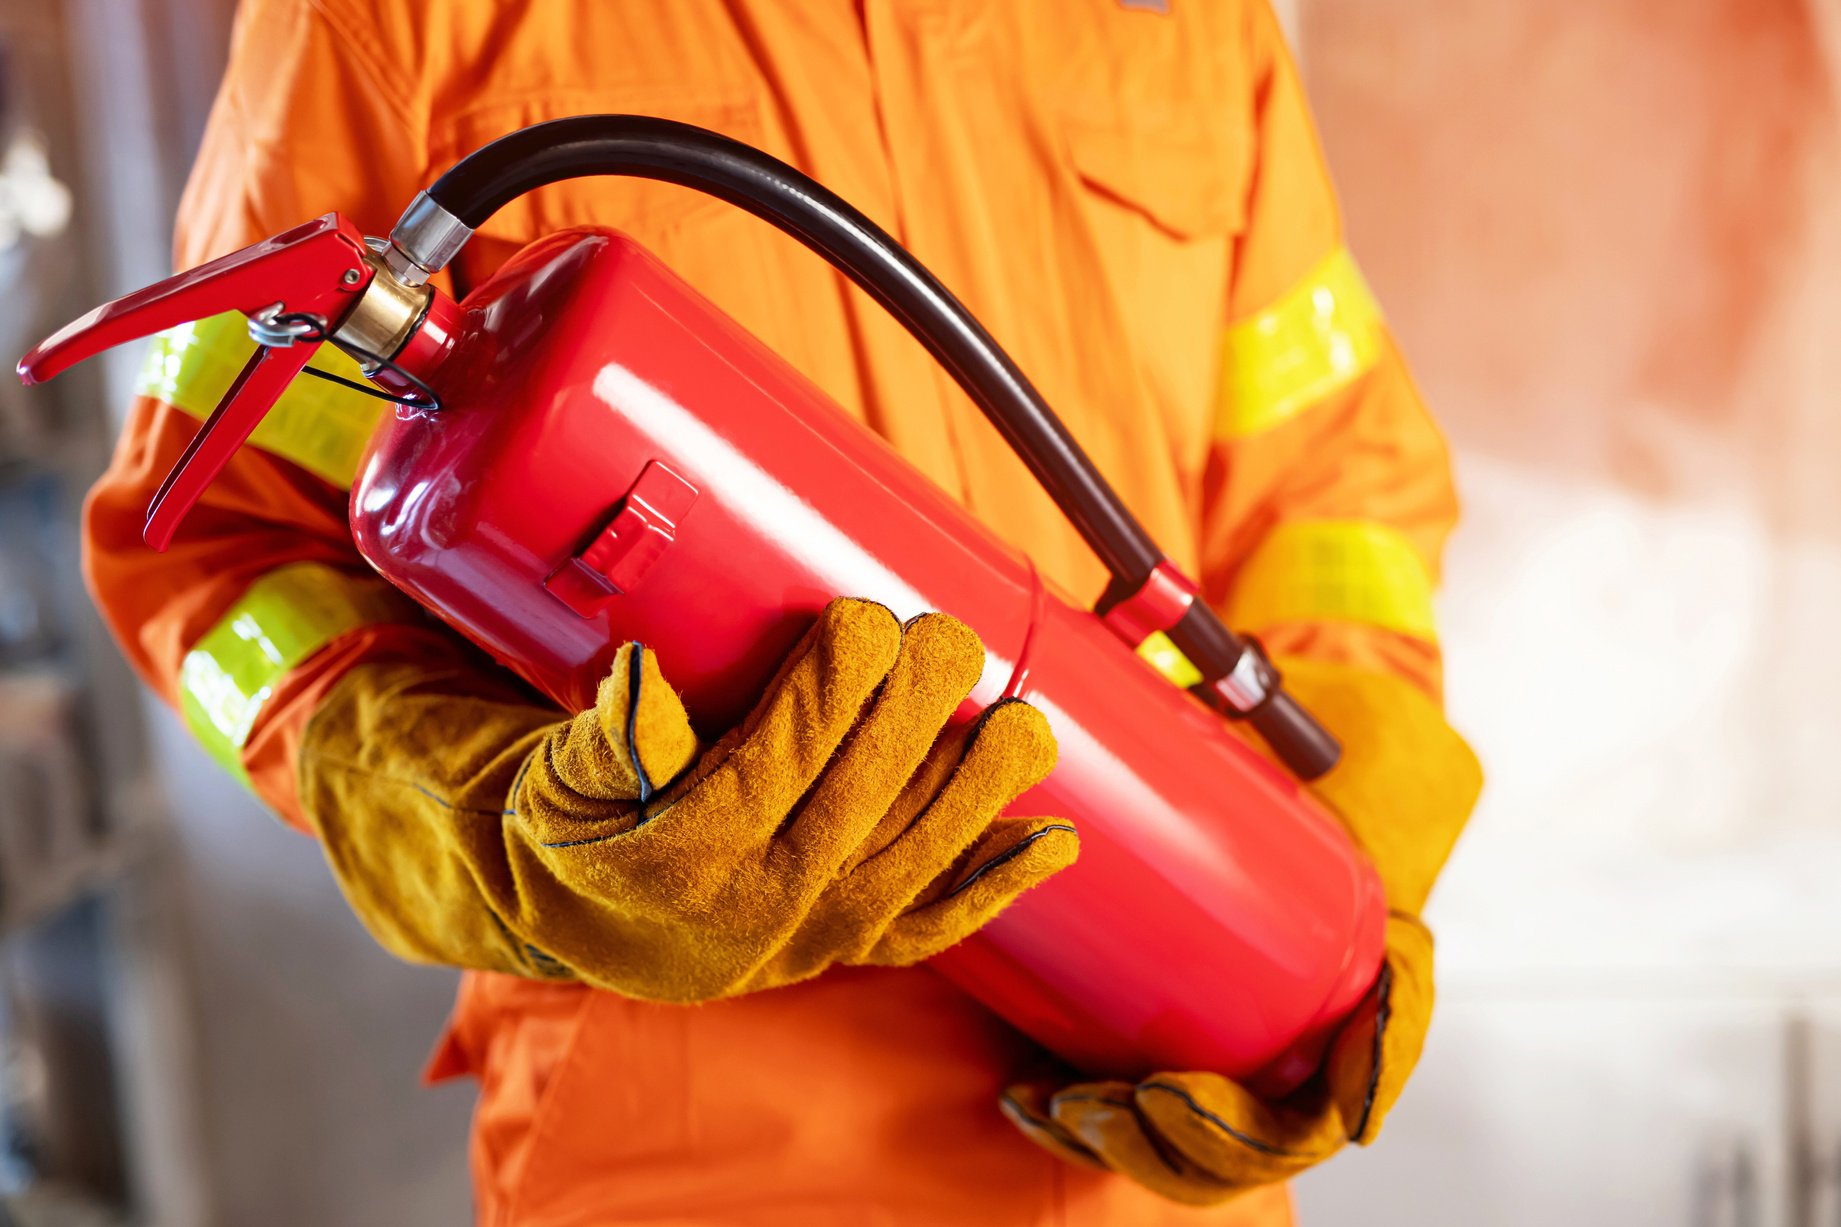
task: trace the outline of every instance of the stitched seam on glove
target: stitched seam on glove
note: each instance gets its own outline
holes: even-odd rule
[[[493,817],[517,817],[516,809],[497,809],[461,804],[439,794],[420,782],[379,772],[369,766],[327,754],[322,751],[310,750],[303,752],[303,762],[315,762],[371,781],[390,784],[416,791],[446,809],[454,812]]]
[[[516,817],[515,810],[509,809],[494,810],[487,808],[462,805],[445,798],[420,783],[379,775],[353,764],[339,762],[320,756],[317,760],[378,781],[393,783],[411,788],[434,801],[443,808],[462,813],[470,813],[485,816]]]
[[[1372,1042],[1371,1072],[1364,1098],[1362,1113],[1355,1127],[1347,1132],[1352,1141],[1359,1139],[1365,1131],[1371,1117],[1382,1069],[1384,1040],[1391,1013],[1392,967],[1384,962],[1376,983],[1377,1005],[1374,1036]]]
[[[1063,1094],[1055,1097],[1053,1102],[1057,1104],[1065,1103],[1092,1102],[1129,1111],[1136,1122],[1140,1133],[1147,1145],[1170,1172],[1178,1177],[1185,1175],[1170,1153],[1168,1143],[1161,1138],[1152,1123],[1146,1120],[1141,1110],[1135,1102],[1129,1098],[1121,1099],[1100,1095],[1076,1094]]]
[[[535,758],[534,754],[526,757],[519,767],[507,792],[507,797],[516,798]],[[503,816],[515,816],[515,801],[512,808],[503,811]],[[545,736],[545,746],[549,745],[553,739],[553,735]]]
[[[1312,1158],[1309,1153],[1276,1146],[1239,1131],[1196,1101],[1194,1097],[1180,1087],[1165,1082],[1147,1082],[1139,1088],[1141,1092],[1162,1091],[1178,1097],[1192,1111],[1221,1130],[1232,1139],[1260,1153],[1284,1158]]]
[[[487,903],[483,903],[484,908],[491,920],[512,947],[515,954],[522,954],[521,961],[525,962],[537,976],[549,979],[574,978],[575,973],[567,964],[519,937],[509,928],[496,908]]]
[[[627,756],[635,776],[638,792],[636,801],[638,816],[632,825],[621,831],[575,840],[548,842],[538,845],[546,849],[559,849],[603,842],[637,831],[655,817],[644,809],[657,791],[641,759],[637,739],[637,725],[643,681],[644,647],[636,642],[630,642],[628,656],[628,702],[623,734]],[[554,758],[555,736],[545,739],[544,752],[550,778],[584,801],[595,801],[581,794],[557,768]],[[515,798],[529,768],[528,758],[513,783],[510,795]],[[515,800],[513,810],[506,813],[515,816]]]
[[[643,825],[648,819],[643,808],[653,795],[654,787],[640,757],[637,739],[637,723],[643,678],[644,649],[638,642],[629,644],[629,683],[628,706],[624,730],[627,753],[637,780],[641,813],[638,825]]]
[[[1053,832],[1077,833],[1072,824],[1056,823],[1044,827],[1030,834],[1009,849],[974,869],[968,877],[950,890],[943,898],[951,899],[967,889],[987,874],[1020,855],[1041,838]]]
[[[1071,1158],[1078,1158],[1083,1162],[1099,1170],[1111,1170],[1096,1152],[1058,1123],[1048,1117],[1035,1115],[1011,1093],[1007,1091],[999,1096],[999,1107],[1026,1136],[1033,1130],[1050,1138],[1058,1145],[1067,1149]],[[1038,1144],[1047,1145],[1038,1139]]]
[[[371,781],[408,789],[429,799],[450,813],[492,818],[515,816],[514,811],[461,804],[436,792],[421,782],[379,772],[372,767],[318,750],[307,750],[302,757],[303,770],[310,763]],[[525,940],[512,930],[498,909],[482,894],[478,900],[479,906],[506,944],[513,963],[527,968],[537,976],[547,980],[576,979],[578,974],[570,965]]]

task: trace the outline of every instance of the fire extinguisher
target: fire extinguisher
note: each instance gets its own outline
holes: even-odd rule
[[[563,118],[517,131],[469,155],[415,199],[386,240],[369,240],[333,213],[101,307],[61,330],[21,360],[21,379],[36,383],[112,345],[235,308],[259,346],[154,498],[144,535],[163,550],[193,503],[323,342],[345,349],[399,405],[379,423],[350,496],[356,546],[379,573],[570,711],[586,707],[621,642],[646,642],[706,734],[738,719],[817,612],[837,594],[875,598],[904,618],[937,608],[977,631],[989,658],[972,704],[1020,696],[1042,709],[1060,741],[1059,766],[1016,810],[1068,816],[1082,833],[1079,862],[931,964],[1048,1048],[1092,1073],[1135,1077],[1156,1069],[1209,1069],[1283,1089],[1309,1074],[1328,1035],[1364,995],[1380,968],[1385,905],[1373,868],[1298,783],[1332,767],[1338,746],[1290,696],[1260,648],[1231,634],[1143,530],[1013,361],[941,283],[872,221],[814,181],[761,151],[696,127],[637,115]],[[710,193],[770,221],[825,257],[901,319],[985,412],[1112,573],[1097,609],[1083,609],[796,371],[623,234],[583,227],[537,239],[459,303],[426,284],[501,205],[544,184],[585,175],[641,175]],[[1185,694],[1131,649],[1160,634],[1200,675]],[[1249,723],[1293,774],[1280,770],[1228,730],[1222,716]]]

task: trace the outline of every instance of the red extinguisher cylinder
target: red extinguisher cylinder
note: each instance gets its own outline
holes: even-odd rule
[[[1207,1069],[1252,1076],[1300,1047],[1299,1073],[1311,1066],[1311,1041],[1350,1010],[1375,977],[1384,907],[1372,870],[1298,784],[1228,731],[1220,717],[1163,679],[878,438],[631,240],[610,232],[575,230],[534,243],[462,303],[451,353],[427,378],[443,395],[439,413],[404,407],[379,429],[352,492],[351,521],[360,550],[380,572],[569,710],[587,706],[620,643],[647,643],[703,733],[718,733],[739,718],[822,607],[840,593],[879,600],[904,619],[932,609],[954,614],[980,634],[989,658],[973,704],[1020,696],[1043,709],[1060,742],[1059,766],[1011,812],[1070,818],[1083,839],[1079,862],[932,965],[1051,1049],[1088,1071],[1129,1076],[1157,1069]]]

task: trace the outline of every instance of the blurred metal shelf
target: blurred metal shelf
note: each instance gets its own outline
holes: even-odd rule
[[[54,388],[27,391],[0,377],[0,1053],[0,1226],[210,1225],[194,1047],[198,1041],[184,934],[183,888],[170,863],[170,818],[150,758],[142,715],[145,696],[88,601],[78,567],[81,495],[107,461],[126,380],[119,367],[77,372]],[[166,272],[167,236],[185,158],[183,132],[195,128],[216,75],[197,60],[215,58],[226,23],[218,0],[69,0],[65,3],[0,7],[0,351],[8,362],[45,331],[112,292]]]

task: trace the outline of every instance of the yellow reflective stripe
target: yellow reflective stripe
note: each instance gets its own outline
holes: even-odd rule
[[[1273,529],[1242,567],[1227,605],[1230,624],[1256,631],[1279,623],[1313,621],[1356,621],[1436,642],[1432,599],[1433,583],[1425,560],[1403,534],[1381,523],[1350,520],[1302,520],[1282,523]]]
[[[304,376],[296,379],[252,434],[250,442],[313,473],[337,487],[349,488],[385,402],[319,379]],[[254,349],[243,314],[230,312],[168,330],[152,339],[137,391],[170,404],[195,417],[207,419]],[[355,361],[330,344],[321,346],[308,365],[357,381],[364,379]]]
[[[1380,351],[1384,326],[1380,310],[1347,249],[1338,247],[1270,307],[1225,329],[1222,386],[1217,425],[1217,436],[1231,440],[1271,429],[1372,367]]]
[[[402,620],[410,610],[405,599],[376,577],[355,576],[313,562],[282,566],[259,577],[185,656],[180,669],[181,711],[190,729],[210,753],[237,778],[246,778],[240,755],[261,708],[287,673],[341,634],[372,623]]]
[[[1136,653],[1149,663],[1179,688],[1187,689],[1200,683],[1203,679],[1202,673],[1168,637],[1163,631],[1155,631],[1137,646]]]

